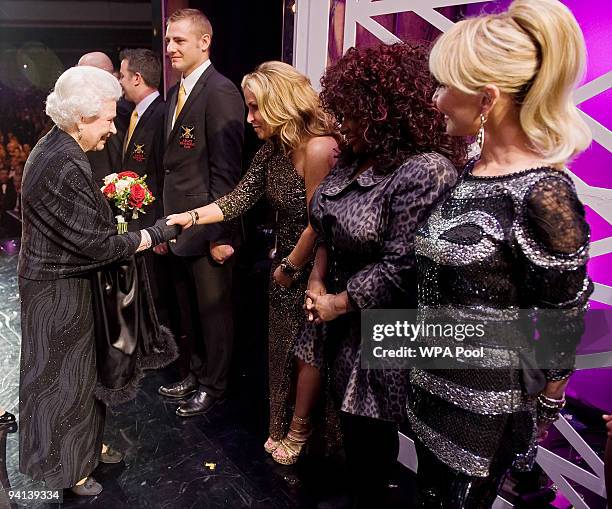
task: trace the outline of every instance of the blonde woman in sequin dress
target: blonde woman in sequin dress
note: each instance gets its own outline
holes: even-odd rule
[[[269,337],[269,367],[270,413],[269,437],[264,446],[278,463],[294,464],[312,430],[309,412],[320,391],[321,377],[318,368],[293,359],[293,349],[296,337],[303,327],[305,316],[302,308],[316,237],[309,223],[307,207],[313,193],[335,163],[337,146],[332,119],[320,109],[318,97],[307,78],[285,63],[272,61],[263,63],[252,73],[245,76],[242,85],[248,112],[248,121],[264,144],[255,156],[247,173],[234,191],[210,204],[189,212],[169,216],[169,224],[179,224],[186,228],[194,224],[209,224],[232,219],[243,214],[264,195],[277,213],[277,243],[270,284]],[[297,376],[295,411],[291,417],[293,380]]]
[[[591,137],[572,100],[573,90],[581,77],[586,55],[582,32],[568,8],[554,0],[515,0],[506,12],[461,21],[439,38],[430,55],[430,69],[440,85],[434,97],[437,108],[445,115],[448,134],[460,137],[478,134],[481,156],[468,164],[448,199],[434,210],[427,223],[417,232],[416,251],[419,270],[419,308],[461,308],[462,316],[487,317],[501,322],[492,333],[478,340],[490,354],[489,360],[471,361],[468,369],[412,370],[407,412],[416,440],[421,508],[490,508],[509,468],[530,469],[534,462],[537,442],[546,435],[546,428],[557,419],[564,402],[564,390],[574,364],[575,347],[583,331],[583,316],[592,287],[586,271],[590,232],[573,184],[563,167],[589,145]],[[530,310],[536,322],[521,327],[520,336],[527,346],[538,331],[538,352],[547,347],[553,355],[546,364],[526,372],[513,362],[511,344],[500,350],[498,340],[510,331],[511,322],[520,309]]]

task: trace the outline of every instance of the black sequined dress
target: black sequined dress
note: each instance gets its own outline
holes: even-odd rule
[[[592,286],[586,272],[589,241],[589,229],[571,179],[564,172],[550,168],[535,168],[497,177],[480,177],[472,175],[470,162],[447,200],[435,208],[428,221],[417,233],[416,246],[419,286],[419,306],[422,310],[447,307],[494,319],[498,315],[503,319],[520,309],[560,310],[554,324],[540,312],[531,334],[537,329],[540,340],[559,353],[554,366],[573,366],[575,346],[582,333],[583,315]],[[471,476],[486,477],[493,458],[511,456],[517,468],[530,468],[535,457],[536,408],[535,397],[525,390],[524,378],[517,366],[505,366],[502,360],[500,365],[474,365],[478,369],[412,370],[407,412],[409,421],[417,438],[441,461],[457,471]],[[546,380],[558,380],[569,376],[571,369],[543,369]]]

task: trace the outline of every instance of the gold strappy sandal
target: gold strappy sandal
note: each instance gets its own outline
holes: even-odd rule
[[[281,440],[278,446],[271,456],[277,463],[285,465],[292,465],[296,463],[300,455],[312,432],[309,417],[303,418],[294,415],[287,436]]]
[[[264,445],[264,448],[267,453],[271,454],[277,449],[280,444],[281,440],[276,440],[269,436]]]

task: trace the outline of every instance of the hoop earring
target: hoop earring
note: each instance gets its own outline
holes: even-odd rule
[[[481,151],[482,151],[484,145],[485,137],[485,133],[484,126],[487,121],[487,117],[485,117],[485,115],[481,113],[480,116],[480,126],[477,135],[476,142],[478,145]]]

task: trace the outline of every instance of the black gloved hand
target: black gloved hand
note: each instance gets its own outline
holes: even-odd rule
[[[166,242],[176,237],[180,232],[182,228],[178,225],[172,225],[170,226],[166,225],[167,217],[159,218],[154,225],[145,229],[149,233],[152,242],[152,246],[155,246],[164,242]]]

